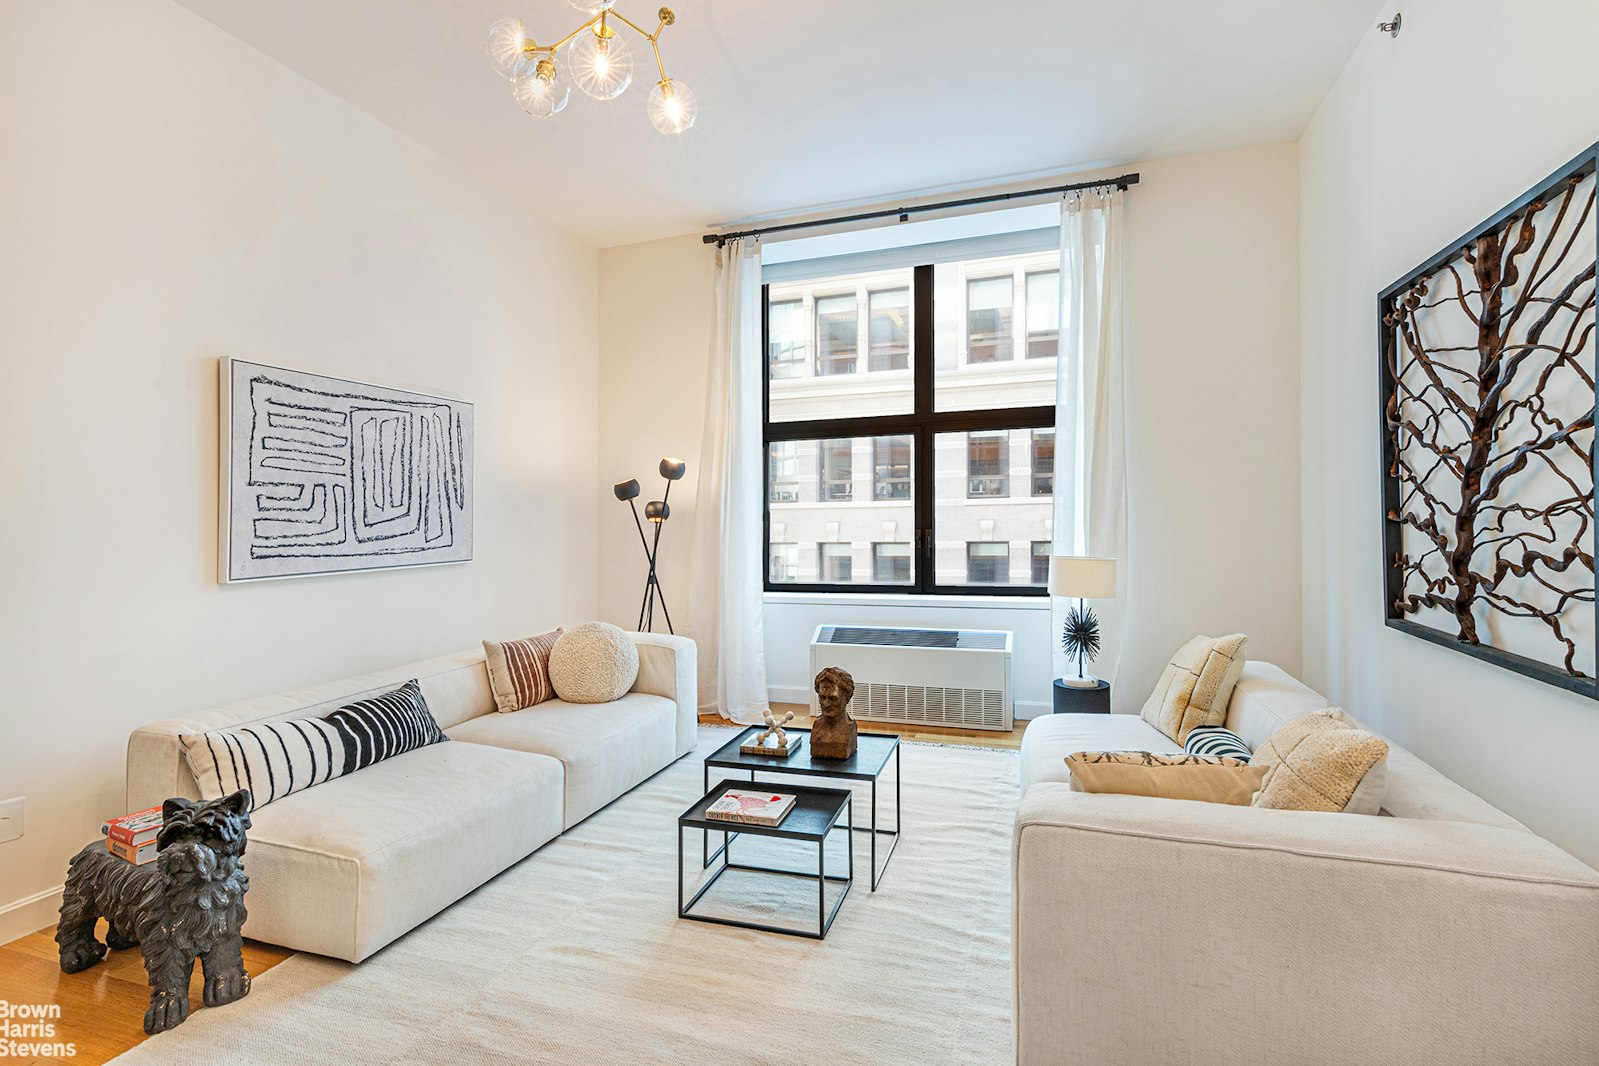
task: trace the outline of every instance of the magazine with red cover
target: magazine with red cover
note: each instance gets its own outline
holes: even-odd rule
[[[767,826],[779,825],[797,800],[794,795],[747,789],[733,789],[729,788],[707,808],[707,815],[709,819]]]

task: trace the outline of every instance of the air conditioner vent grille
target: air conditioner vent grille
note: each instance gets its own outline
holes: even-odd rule
[[[999,631],[969,631],[889,627],[833,626],[824,628],[819,642],[826,644],[894,647],[949,648],[973,650],[1005,650],[1007,633]]]
[[[1004,692],[1000,690],[889,684],[859,681],[848,709],[857,717],[872,720],[905,723],[1004,729],[1006,725]]]

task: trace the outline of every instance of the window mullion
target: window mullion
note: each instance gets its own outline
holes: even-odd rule
[[[933,421],[935,417],[934,367],[934,267],[929,264],[914,267],[912,292],[913,306],[912,324],[913,414],[919,423],[914,432],[914,479],[913,500],[914,588],[917,593],[927,594],[934,586],[934,547],[933,536],[934,492]]]

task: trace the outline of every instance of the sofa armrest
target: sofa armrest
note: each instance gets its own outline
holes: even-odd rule
[[[1013,841],[1013,972],[1018,1063],[1455,1063],[1599,1061],[1599,1024],[1589,1006],[1599,975],[1599,874],[1538,836],[1512,829],[1443,821],[1269,810],[1129,796],[1074,793],[1064,784],[1042,783],[1030,788],[1019,807]]]
[[[690,638],[649,633],[629,633],[638,648],[640,664],[639,674],[631,691],[661,696],[671,699],[677,704],[677,755],[682,756],[697,747],[698,714],[696,645]]]

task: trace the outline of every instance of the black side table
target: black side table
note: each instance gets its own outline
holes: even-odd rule
[[[1078,688],[1066,685],[1062,679],[1056,679],[1054,683],[1053,704],[1053,713],[1110,713],[1110,683],[1099,679],[1094,688]]]

